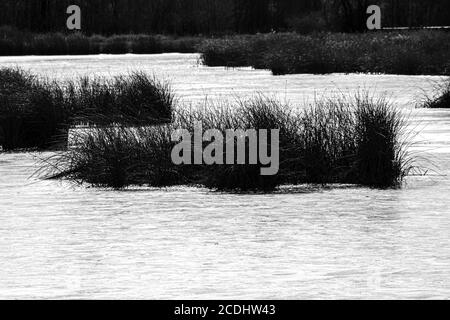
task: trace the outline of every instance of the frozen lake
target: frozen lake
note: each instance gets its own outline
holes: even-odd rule
[[[410,177],[402,190],[376,190],[338,187],[330,189],[297,188],[283,190],[274,194],[227,194],[192,188],[148,189],[117,191],[79,187],[66,182],[40,181],[30,177],[36,169],[36,157],[46,156],[34,153],[0,154],[0,298],[124,298],[211,299],[234,298],[242,299],[390,298],[450,298],[450,110],[414,110],[414,100],[425,90],[430,90],[438,77],[377,75],[294,75],[275,77],[265,70],[212,68],[200,66],[196,54],[147,55],[28,57],[0,57],[0,66],[20,66],[40,75],[58,79],[67,79],[84,75],[112,76],[135,70],[144,70],[170,81],[181,105],[197,104],[207,99],[220,100],[253,95],[257,92],[275,96],[299,106],[317,96],[337,92],[352,92],[365,88],[377,93],[385,93],[410,116],[411,128],[421,129],[414,151],[424,159],[419,163],[431,170],[427,177]]]

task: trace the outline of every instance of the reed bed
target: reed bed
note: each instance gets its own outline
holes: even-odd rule
[[[142,54],[149,54],[170,52],[193,53],[197,52],[197,48],[204,39],[201,37],[176,37],[157,35],[134,34],[105,36],[95,35],[88,36],[78,32],[65,34],[61,33],[36,33],[21,31],[11,27],[4,26],[0,28],[0,56],[29,55],[77,55],[100,54],[125,54],[129,53]]]
[[[206,66],[223,66],[230,67],[251,66],[258,69],[269,69],[276,75],[303,73],[323,74],[332,73],[375,73],[417,75],[421,74],[436,75],[450,75],[450,33],[443,31],[422,31],[392,32],[376,32],[352,34],[330,33],[315,33],[308,35],[292,33],[240,35],[219,39],[206,39],[199,48],[202,61]]]
[[[303,184],[352,184],[378,188],[400,187],[404,177],[413,169],[411,156],[407,152],[407,144],[402,139],[402,131],[405,127],[405,118],[385,99],[376,99],[366,94],[359,94],[352,99],[338,98],[317,101],[299,112],[295,112],[288,106],[273,99],[259,97],[223,106],[207,106],[202,109],[174,111],[172,123],[158,126],[136,127],[117,126],[93,128],[87,131],[74,131],[74,146],[67,151],[60,152],[45,160],[39,175],[51,179],[64,179],[104,187],[119,189],[134,185],[149,186],[200,185],[214,190],[271,191],[282,185]],[[175,144],[171,139],[171,134],[178,129],[185,129],[192,134],[197,122],[202,123],[202,130],[213,129],[223,132],[227,129],[279,129],[279,172],[274,176],[261,176],[260,170],[264,165],[259,161],[255,164],[187,164],[175,165],[171,159],[171,152]],[[246,139],[245,149],[247,160],[250,146]]]
[[[68,116],[63,107],[64,104],[63,99],[62,89],[54,83],[48,82],[40,82],[35,76],[18,69],[0,69],[0,143],[6,151],[15,149],[44,148],[54,144],[56,138],[64,128],[67,123]]]
[[[0,144],[4,150],[27,149],[57,149],[64,148],[67,144],[67,135],[69,127],[76,124],[99,125],[108,125],[119,123],[130,125],[146,125],[170,122],[174,98],[169,85],[156,79],[152,76],[139,72],[132,73],[127,76],[119,76],[112,79],[98,78],[81,78],[75,81],[69,81],[62,83],[39,78],[20,69],[2,68],[0,72]]]

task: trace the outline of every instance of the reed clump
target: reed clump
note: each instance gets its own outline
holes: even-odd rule
[[[2,145],[4,150],[44,148],[49,147],[55,143],[59,135],[67,124],[68,116],[64,107],[64,99],[62,90],[55,82],[41,82],[34,76],[19,69],[0,69],[0,145]]]
[[[170,157],[170,132],[167,125],[162,125],[156,128],[133,128],[120,126],[90,128],[76,132],[71,138],[72,148],[65,152],[61,152],[47,160],[46,163],[51,163],[52,178],[64,178],[81,183],[86,182],[98,187],[110,187],[119,189],[129,185],[145,185],[157,187],[162,187],[177,182],[180,178],[171,164]]]
[[[27,149],[43,149],[64,148],[67,144],[67,134],[70,126],[79,124],[100,125],[122,124],[127,125],[146,125],[170,122],[174,100],[170,86],[150,75],[140,72],[134,72],[127,76],[119,76],[112,79],[98,78],[82,78],[76,81],[59,82],[42,79],[20,69],[2,68],[0,72],[0,143],[4,150]]]
[[[296,118],[292,116],[289,106],[281,103],[274,99],[259,96],[253,99],[239,100],[234,104],[217,105],[213,104],[207,106],[201,110],[178,110],[175,117],[174,127],[186,129],[193,134],[195,123],[201,123],[203,132],[210,129],[218,130],[224,138],[222,154],[217,156],[224,163],[208,165],[183,166],[191,183],[201,185],[212,189],[223,190],[239,190],[244,191],[255,190],[269,191],[275,189],[278,185],[283,184],[283,173],[275,175],[261,175],[261,169],[267,166],[258,158],[255,164],[250,164],[250,151],[252,147],[249,143],[254,143],[260,148],[260,137],[256,136],[252,142],[248,136],[244,142],[244,163],[239,163],[238,148],[238,137],[232,137],[235,143],[232,151],[234,164],[227,164],[225,160],[229,158],[227,152],[229,151],[226,144],[227,130],[246,132],[248,130],[267,130],[268,134],[265,149],[272,150],[270,130],[279,129],[279,150],[281,158],[285,157],[293,146],[292,142],[295,137]],[[205,142],[203,146],[205,148],[210,142]]]
[[[412,158],[407,152],[407,145],[402,139],[402,131],[405,127],[404,117],[384,99],[376,99],[368,95],[360,94],[351,99],[336,98],[317,101],[299,112],[295,112],[288,106],[274,99],[259,97],[223,106],[208,106],[202,109],[175,111],[170,124],[156,126],[136,127],[117,126],[92,128],[86,131],[74,130],[73,147],[48,159],[41,173],[48,178],[57,178],[119,189],[134,185],[162,186],[185,185],[198,185],[217,190],[262,191],[271,191],[282,185],[293,184],[352,184],[378,188],[398,187],[412,168]],[[172,162],[171,152],[175,144],[170,138],[175,129],[185,129],[192,135],[199,122],[202,130],[215,129],[221,133],[228,129],[279,129],[279,169],[277,175],[261,176],[260,169],[264,166],[259,159],[256,164],[243,163],[227,164],[194,164],[191,154],[191,163],[176,165]],[[251,146],[248,138],[245,142],[245,158],[248,159]],[[222,156],[225,160],[228,150],[224,147]],[[203,149],[210,143],[204,142]],[[232,152],[236,158],[236,148]]]
[[[133,72],[126,76],[116,76],[111,79],[82,77],[77,81],[69,81],[65,83],[65,95],[67,107],[71,112],[72,122],[93,125],[105,125],[120,124],[132,126],[135,125],[147,125],[171,122],[172,109],[174,102],[174,96],[169,84],[145,73],[141,72]]]
[[[410,142],[405,140],[406,132],[404,132],[406,126],[406,122],[400,111],[394,108],[384,99],[379,99],[375,102],[376,108],[372,102],[365,97],[358,97],[357,101],[355,130],[356,144],[356,156],[351,178],[354,183],[362,184],[380,188],[386,188],[400,185],[404,177],[413,169],[412,162],[413,160],[408,153],[407,147]]]

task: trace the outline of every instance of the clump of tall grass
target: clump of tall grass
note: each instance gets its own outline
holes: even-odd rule
[[[172,109],[174,102],[174,96],[168,83],[142,72],[134,72],[126,76],[116,76],[111,79],[99,78],[82,78],[75,82],[71,80],[65,84],[66,101],[67,105],[71,112],[73,120],[80,123],[99,125],[107,125],[120,123],[125,125],[148,125],[153,124],[166,123],[171,121]]]
[[[316,183],[320,184],[339,183],[347,183],[379,188],[396,187],[400,185],[404,178],[412,169],[412,159],[408,156],[405,135],[406,122],[404,117],[385,97],[375,98],[366,93],[359,93],[352,98],[338,97],[317,101],[298,116],[299,132],[297,151],[299,151],[296,159],[291,163],[295,168],[294,183]]]
[[[217,190],[254,190],[271,191],[283,184],[329,184],[340,183],[360,185],[377,188],[398,187],[411,169],[411,161],[401,136],[405,125],[403,116],[384,99],[378,99],[361,94],[352,99],[337,98],[318,101],[299,112],[295,112],[288,106],[273,99],[260,97],[224,106],[207,106],[203,109],[175,110],[172,123],[161,126],[133,127],[114,126],[93,128],[87,131],[75,130],[74,147],[47,160],[45,175],[52,178],[64,178],[105,187],[122,188],[132,185],[167,186],[176,185],[198,185]],[[260,170],[264,165],[259,161],[255,164],[238,163],[236,149],[233,150],[235,164],[190,164],[174,165],[171,159],[171,151],[175,143],[170,138],[174,130],[185,129],[192,134],[197,123],[202,123],[202,130],[215,129],[225,135],[226,129],[279,129],[279,172],[272,176],[262,176]],[[249,156],[250,142],[247,136],[244,148],[246,161]],[[229,150],[224,146],[222,155],[215,155],[225,159]],[[204,142],[203,148],[210,142]]]
[[[38,148],[36,149],[59,148],[67,145],[67,134],[69,126],[78,124],[101,125],[121,124],[132,125],[145,125],[170,122],[174,98],[169,85],[147,74],[140,72],[134,72],[127,76],[119,76],[112,79],[98,78],[82,78],[76,81],[69,81],[62,83],[41,79],[23,70],[3,68],[0,72],[0,144],[6,150]]]
[[[68,117],[64,107],[64,99],[62,90],[55,82],[40,82],[35,76],[18,69],[0,69],[0,145],[2,145],[4,150],[11,150],[21,148],[43,148],[50,147],[56,143],[58,136],[66,128]]]
[[[355,130],[356,144],[356,155],[352,180],[356,183],[380,188],[395,187],[400,185],[404,178],[412,168],[412,160],[408,154],[407,147],[408,142],[404,140],[404,130],[406,126],[405,117],[385,99],[379,99],[374,102],[366,96],[358,96],[356,102],[357,107],[355,112],[356,120]]]
[[[267,151],[271,150],[271,129],[279,129],[280,156],[284,157],[291,150],[295,136],[295,117],[291,117],[291,112],[288,106],[280,103],[276,100],[260,96],[249,100],[238,100],[236,104],[222,105],[210,105],[202,110],[179,110],[176,115],[175,127],[188,129],[192,134],[194,130],[193,124],[201,122],[203,131],[214,129],[220,131],[225,138],[228,129],[245,131],[252,129],[258,130],[265,129],[268,133],[266,144]],[[194,184],[199,184],[209,188],[220,190],[228,190],[237,189],[242,191],[253,190],[261,190],[268,191],[274,189],[283,182],[282,174],[270,176],[261,176],[261,169],[266,166],[258,158],[255,164],[245,164],[239,163],[237,137],[234,137],[235,146],[233,150],[234,164],[197,165],[194,172],[198,178],[191,180]],[[246,162],[250,159],[251,140],[246,136],[244,149]],[[228,150],[224,139],[223,154],[218,156],[225,162]],[[253,142],[260,146],[260,139],[258,135]],[[204,148],[209,143],[205,141]]]
[[[144,185],[158,187],[167,186],[180,181],[180,177],[170,159],[171,144],[170,139],[170,132],[167,125],[149,128],[139,127],[130,128],[119,125],[115,126],[92,128],[86,131],[78,130],[73,134],[71,143],[73,147],[46,160],[46,164],[51,164],[44,173],[55,178],[65,178],[81,183],[87,182],[98,187],[111,187],[117,189],[130,185]]]
[[[352,169],[356,149],[354,107],[351,102],[340,98],[336,97],[332,99],[319,100],[308,106],[298,117],[299,121],[298,153],[296,158],[292,161],[292,165],[297,173],[294,177],[294,183],[312,183],[316,184],[339,183],[350,183],[349,175]]]

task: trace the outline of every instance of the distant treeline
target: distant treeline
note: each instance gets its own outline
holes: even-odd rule
[[[369,5],[378,4],[382,9],[383,26],[417,26],[450,25],[450,1],[446,0],[241,0],[89,0],[3,0],[0,3],[0,25],[8,25],[34,32],[56,32],[65,30],[67,16],[66,11],[68,6],[74,4],[80,6],[82,13],[82,32],[88,34],[105,34],[148,33],[186,35],[211,34],[247,33],[293,30],[304,32],[327,30],[336,31],[359,31],[364,30],[367,17],[366,10]]]
[[[38,33],[18,30],[17,28],[6,26],[0,26],[0,56],[27,55],[77,55],[100,54],[124,54],[128,53],[141,54],[153,54],[173,52],[186,53],[193,53],[198,51],[198,48],[205,38],[197,36],[182,36],[160,35],[138,34],[129,34],[105,36],[96,34],[88,36],[80,32],[72,32],[68,33],[56,32]]]

